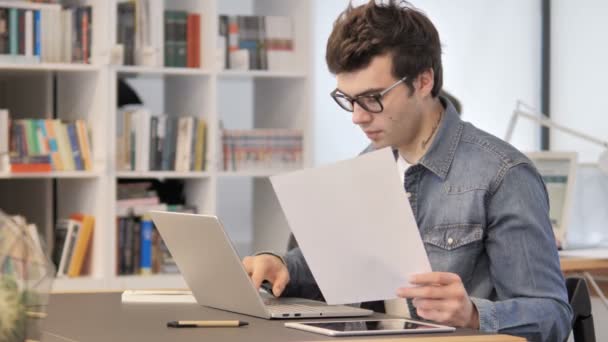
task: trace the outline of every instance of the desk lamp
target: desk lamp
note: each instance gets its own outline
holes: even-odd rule
[[[511,139],[518,118],[521,117],[528,119],[537,123],[542,126],[556,129],[581,139],[604,147],[605,149],[600,155],[598,162],[599,169],[605,174],[608,175],[608,141],[604,141],[575,130],[557,123],[552,120],[543,113],[539,112],[531,106],[526,104],[518,99],[517,104],[510,121],[505,138],[508,143]]]

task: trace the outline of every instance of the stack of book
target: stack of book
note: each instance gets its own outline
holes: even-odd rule
[[[251,70],[289,70],[294,67],[293,63],[295,51],[294,46],[294,34],[292,18],[285,16],[234,16],[220,15],[219,19],[218,56],[218,62],[221,68],[226,69]]]
[[[91,245],[95,220],[93,216],[76,213],[65,219],[58,220],[54,233],[54,242],[52,252],[52,258],[57,268],[57,277],[76,277],[88,274],[89,270]]]
[[[162,11],[162,1],[152,0],[133,0],[117,3],[117,42],[123,46],[123,65],[139,65],[198,68],[201,66],[201,46],[200,42],[201,24],[200,14],[183,11],[169,10]],[[162,17],[164,22],[159,26],[156,21]]]
[[[196,68],[200,67],[201,56],[200,47],[200,15],[196,13],[191,13],[184,11],[165,11],[164,16],[164,27],[165,31],[164,38],[164,47],[165,61],[164,65],[170,67],[183,67]]]
[[[144,182],[118,184],[117,214],[117,230],[116,271],[118,275],[144,274],[177,273],[178,269],[175,263],[152,221],[145,215],[151,210],[170,211],[196,213],[196,208],[184,205],[173,205],[162,203],[156,192],[151,189],[152,183]]]
[[[223,162],[224,170],[231,171],[245,171],[284,169],[296,169],[302,167],[302,160],[303,138],[302,131],[291,129],[258,129],[256,130],[224,130],[222,135],[223,157]]]
[[[199,117],[192,117],[188,116],[178,117],[167,115],[152,115],[149,109],[138,107],[126,107],[119,111],[117,138],[117,161],[118,169],[124,171],[147,171],[154,170],[177,171],[202,171],[206,169],[206,142],[207,128],[205,120]]]
[[[92,6],[76,6],[63,9],[60,5],[23,2],[17,2],[0,4],[0,63],[36,63],[40,62],[59,63],[70,63],[74,62],[89,63],[91,58],[92,36],[91,32],[92,26]]]
[[[8,116],[7,111],[0,109],[0,132],[4,132],[9,127],[8,141],[0,142],[0,156],[7,147],[3,146],[8,143],[9,149],[9,170],[16,173],[27,172],[74,171],[74,170],[87,171],[93,171],[93,162],[87,127],[83,120],[64,122],[60,120],[44,119],[31,119],[7,120]],[[2,136],[0,139],[4,140],[6,136]]]

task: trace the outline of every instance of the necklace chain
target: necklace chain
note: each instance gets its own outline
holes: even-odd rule
[[[441,112],[438,117],[438,119],[434,125],[430,134],[425,140],[423,140],[421,144],[423,149],[425,149],[426,148],[428,143],[435,133],[438,127],[440,122],[443,115],[443,112]]]

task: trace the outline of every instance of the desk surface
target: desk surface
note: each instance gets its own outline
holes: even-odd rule
[[[604,270],[608,269],[608,258],[592,258],[570,257],[560,257],[561,268],[563,272],[584,271],[589,271]]]
[[[339,339],[308,332],[285,328],[282,320],[268,320],[207,308],[194,304],[121,304],[120,293],[90,293],[88,294],[52,294],[48,311],[49,316],[44,320],[42,342],[103,341],[170,341],[174,342],[189,341],[280,341],[284,342],[295,341],[334,341]],[[463,341],[519,342],[525,339],[504,335],[489,335],[466,329],[459,330],[455,333],[430,335],[398,335],[373,337],[339,338],[340,342],[357,341],[416,341],[431,342],[438,341],[459,342]],[[166,322],[173,320],[203,320],[206,319],[239,319],[249,322],[249,326],[238,328],[188,328],[178,329],[166,327]]]

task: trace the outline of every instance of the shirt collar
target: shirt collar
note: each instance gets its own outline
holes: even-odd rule
[[[438,131],[430,147],[418,163],[430,170],[443,180],[447,177],[447,174],[454,158],[455,152],[463,131],[464,124],[452,103],[447,98],[439,96],[439,98],[444,108],[443,116],[439,126]],[[376,150],[371,143],[362,153],[370,152]],[[394,149],[393,151],[395,159],[399,158],[398,150]]]
[[[458,113],[452,103],[447,99],[443,97],[438,97],[444,107],[443,117],[438,128],[438,131],[431,145],[427,151],[419,161],[419,163],[437,175],[444,181],[447,176],[448,172],[454,158],[455,153],[463,131],[464,124],[460,118]]]

